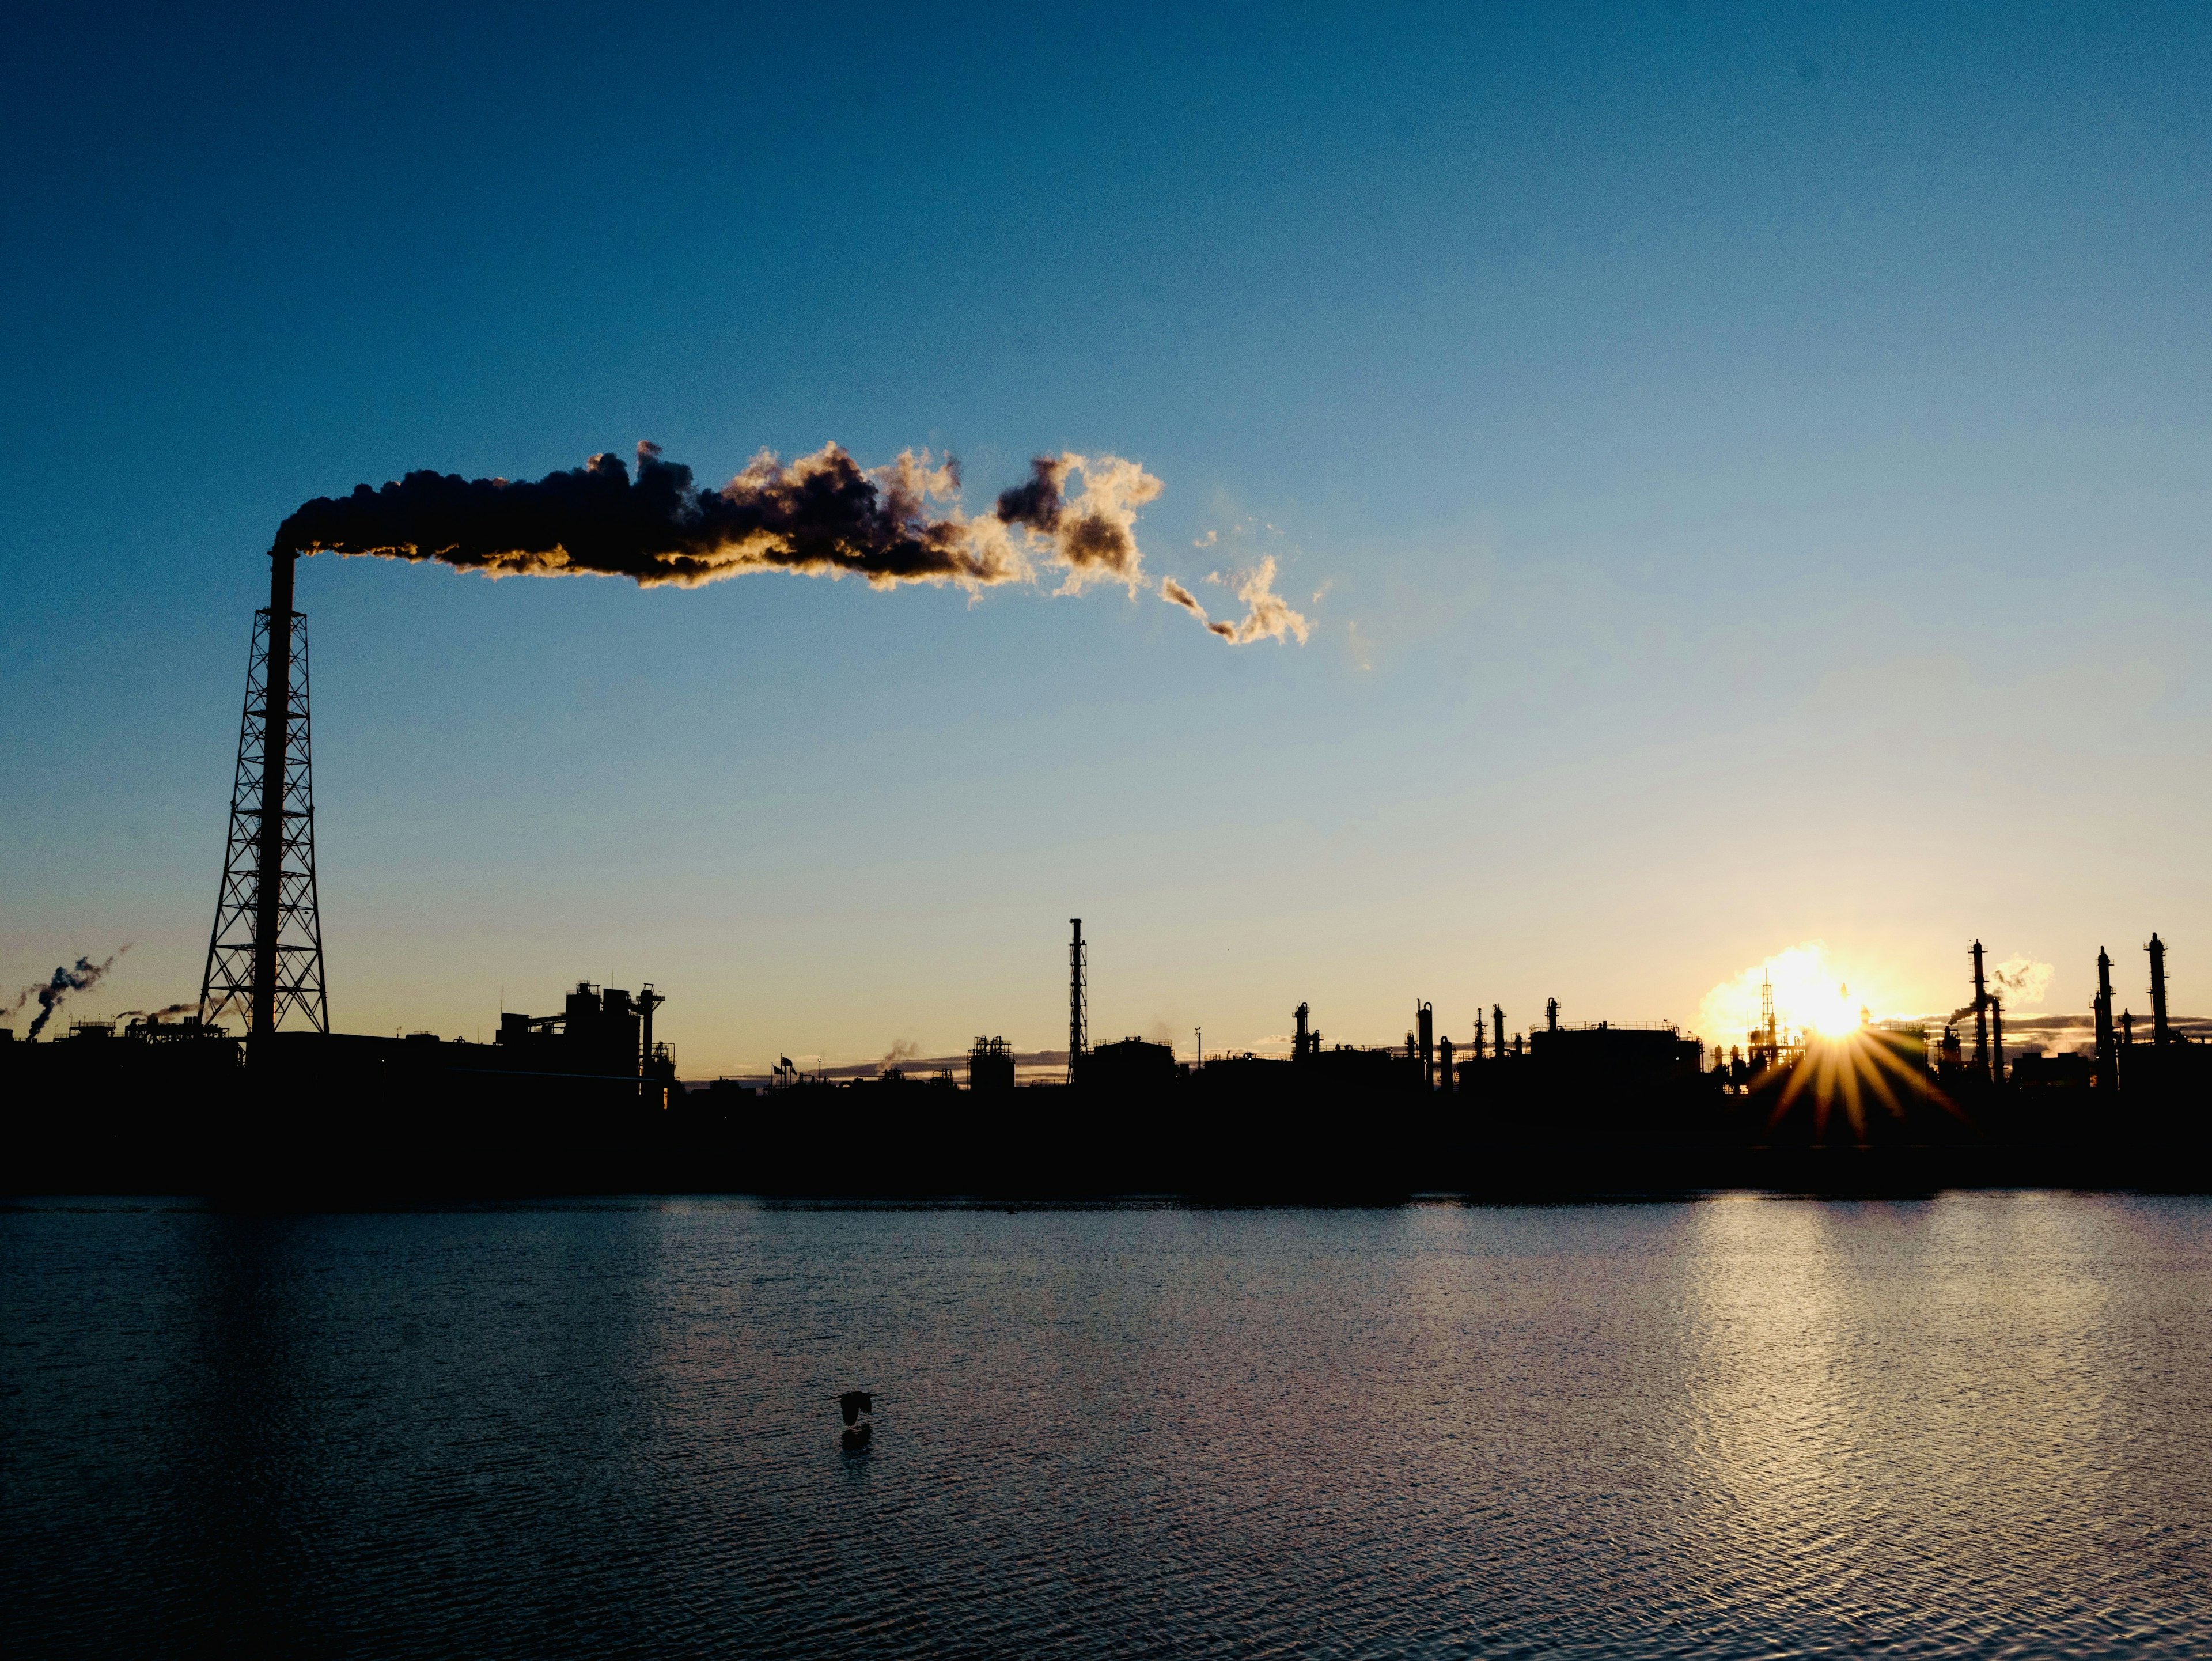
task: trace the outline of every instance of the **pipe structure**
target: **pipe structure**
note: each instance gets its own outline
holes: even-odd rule
[[[1493,1004],[1492,1013],[1493,1026],[1493,1058],[1502,1061],[1505,1056],[1505,1028],[1502,1006]]]
[[[2005,1080],[2003,1056],[2003,1039],[2001,997],[1993,994],[1990,998],[1991,1022],[1991,1080],[1993,1084],[2002,1085]]]
[[[1442,1090],[1444,1094],[1453,1094],[1455,1089],[1455,1045],[1447,1034],[1439,1039]]]
[[[2152,1042],[2154,1047],[2162,1047],[2171,1042],[2167,1001],[2164,945],[2154,931],[2147,946],[2150,962],[2150,992],[2152,1001],[2153,1031]]]
[[[1433,1090],[1436,1085],[1433,1005],[1426,1001],[1417,1001],[1417,1025],[1419,1054],[1425,1088]]]

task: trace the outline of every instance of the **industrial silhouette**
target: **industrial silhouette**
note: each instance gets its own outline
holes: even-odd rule
[[[577,983],[557,1014],[503,1013],[491,1043],[331,1032],[316,898],[305,619],[293,606],[294,554],[274,554],[270,606],[256,613],[225,862],[199,1005],[116,1022],[75,1021],[58,1041],[28,1042],[0,1027],[0,1135],[13,1190],[216,1191],[295,1197],[672,1189],[819,1195],[1179,1195],[1231,1200],[1391,1200],[1421,1192],[1509,1196],[1671,1191],[1741,1185],[1892,1193],[1965,1183],[2211,1187],[2212,1050],[2169,1013],[2167,946],[2148,938],[2149,1041],[2115,1000],[2111,956],[2100,949],[2088,1051],[2008,1050],[2002,971],[1993,988],[1981,940],[1967,947],[1968,1001],[1941,1023],[1871,1023],[1827,1037],[1784,1029],[1767,982],[1752,1025],[1710,1044],[1672,1027],[1565,1022],[1559,1000],[1510,1038],[1504,1006],[1475,1007],[1457,1041],[1431,1001],[1416,999],[1402,1046],[1330,1043],[1297,1001],[1289,1056],[1199,1052],[1187,1063],[1168,1044],[1135,1037],[1092,1043],[1087,941],[1070,919],[1066,1050],[1024,1056],[994,1035],[934,1068],[802,1069],[784,1056],[759,1085],[727,1079],[687,1089],[653,1024],[664,995]],[[64,991],[92,985],[106,966],[82,960],[41,991],[34,1040]],[[848,1427],[871,1409],[865,1392],[841,1397]]]
[[[222,878],[204,975],[199,1014],[210,1023],[233,1013],[243,1017],[253,1037],[275,1031],[286,1015],[297,1013],[318,1032],[329,1031],[314,864],[306,618],[293,608],[295,553],[272,552],[270,605],[255,614]]]

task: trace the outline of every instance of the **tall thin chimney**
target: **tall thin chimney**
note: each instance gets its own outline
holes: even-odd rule
[[[1417,1001],[1417,1024],[1419,1054],[1425,1088],[1435,1088],[1435,1054],[1433,1007],[1431,1002]]]
[[[297,1012],[319,1031],[328,1031],[314,872],[305,618],[293,608],[295,553],[272,552],[270,605],[255,611],[222,874],[202,983],[201,1017],[211,1024],[234,1013],[244,1019],[251,1040],[272,1034],[289,1013]]]
[[[291,639],[296,553],[272,551],[264,699],[262,724],[263,746],[250,1036],[257,1038],[275,1029],[281,921],[291,687]]]
[[[2118,1080],[2118,1047],[2113,1019],[2111,960],[2107,952],[2101,946],[2097,958],[2098,990],[2094,1012],[2100,1088],[2109,1090],[2116,1088]]]
[[[2001,997],[1993,994],[1990,999],[1991,1023],[1991,1076],[1993,1083],[2002,1085],[2005,1080],[2002,1011],[2002,1005]]]
[[[2171,1041],[2167,1001],[2164,945],[2154,932],[2147,946],[2150,962],[2150,989],[2152,1005],[2154,1046],[2164,1046]]]

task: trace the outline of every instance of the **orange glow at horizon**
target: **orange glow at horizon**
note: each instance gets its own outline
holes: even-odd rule
[[[1873,979],[1833,960],[1822,940],[1814,940],[1787,947],[1714,987],[1701,1002],[1698,1018],[1700,1036],[1722,1046],[1737,1043],[1759,1022],[1762,983],[1771,982],[1776,1023],[1785,1035],[1820,1034],[1832,1037],[1851,1033],[1869,1019],[1881,1017],[1887,1000]]]

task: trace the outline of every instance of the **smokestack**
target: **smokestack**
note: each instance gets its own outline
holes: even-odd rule
[[[2170,1043],[2165,963],[2165,946],[2154,931],[2147,946],[2150,962],[2151,989],[2154,1046],[2161,1047]]]
[[[1993,994],[1989,1000],[1991,1021],[1991,1082],[2001,1086],[2005,1080],[2002,1011],[2002,998]]]
[[[1439,1047],[1443,1092],[1449,1095],[1454,1092],[1455,1087],[1455,1045],[1447,1034],[1439,1039]]]
[[[635,1007],[641,1017],[640,1084],[639,1090],[641,1099],[650,1088],[643,1080],[649,1075],[653,1057],[653,1023],[654,1011],[666,1001],[665,995],[658,994],[652,983],[646,983],[635,1001]],[[665,1109],[667,1099],[665,1092],[660,1096],[660,1105]]]
[[[275,1029],[281,919],[291,689],[291,651],[295,551],[277,549],[271,551],[271,579],[263,719],[262,788],[256,863],[257,880],[249,1038],[257,1040]]]
[[[1973,989],[1973,1007],[1975,1017],[1975,1043],[1972,1061],[1973,1069],[1986,1079],[1991,1076],[1990,1058],[1987,1012],[1988,1001],[1984,967],[1984,946],[1978,938],[1971,947]]]
[[[1555,1032],[1559,1031],[1559,1001],[1554,996],[1547,1000],[1547,1031]]]
[[[1293,1059],[1301,1062],[1308,1059],[1310,1042],[1308,1029],[1309,1005],[1303,1001],[1294,1012],[1295,1026]]]
[[[1492,1013],[1493,1026],[1493,1058],[1503,1061],[1506,1052],[1504,1025],[1504,1019],[1501,1006],[1493,1004]]]
[[[1435,1055],[1433,1005],[1425,1001],[1417,1001],[1417,1030],[1419,1036],[1419,1052],[1425,1088],[1433,1090],[1435,1086]]]
[[[2118,1049],[2113,1021],[2111,962],[2107,952],[2100,946],[2097,959],[2098,989],[2094,1011],[2100,1085],[2107,1091],[2116,1087],[2118,1080]]]

